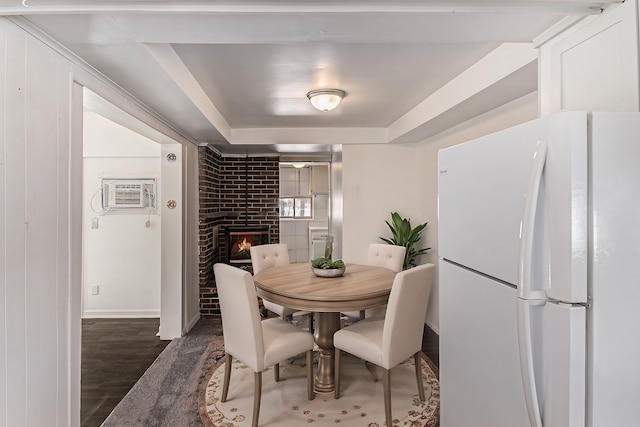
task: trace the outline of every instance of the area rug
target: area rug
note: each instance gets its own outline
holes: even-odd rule
[[[305,358],[301,357],[280,365],[280,382],[275,383],[271,367],[263,373],[260,426],[297,427],[307,424],[322,426],[335,425],[377,427],[385,426],[383,383],[375,378],[382,378],[381,372],[369,371],[362,361],[344,352],[341,361],[341,398],[336,400],[332,394],[316,394],[315,400],[307,401]],[[253,398],[253,372],[239,361],[234,360],[227,402],[220,402],[225,366],[221,359],[212,368],[206,377],[199,399],[199,407],[204,426],[212,427],[242,427],[251,425]],[[426,358],[422,364],[423,385],[425,389],[426,402],[420,401],[417,392],[413,360],[409,359],[391,370],[391,391],[393,426],[434,427],[438,425],[440,389],[435,366]]]
[[[215,366],[224,355],[224,348],[220,318],[201,318],[195,327],[186,335],[169,343],[163,351],[106,419],[101,427],[198,427],[203,426],[198,405],[198,398],[201,384],[205,383],[212,366]]]
[[[253,379],[251,371],[247,380],[241,378],[249,371],[239,362],[235,363],[226,408],[218,402],[222,382],[224,347],[220,318],[201,318],[187,335],[170,343],[103,423],[102,427],[239,427],[250,423],[251,411],[242,408],[252,408]],[[319,426],[337,424],[352,426],[384,427],[384,415],[370,422],[373,410],[383,414],[382,381],[376,382],[360,361],[350,361],[345,353],[342,362],[342,397],[336,401],[332,395],[317,394],[313,402],[306,401],[306,379],[303,367],[304,358],[296,359],[291,363],[281,365],[281,382],[274,384],[272,370],[263,373],[263,390],[260,426],[286,426],[285,420],[275,418],[280,410],[275,408],[285,407],[288,415],[297,413],[295,427],[309,423]],[[439,396],[438,369],[429,359],[423,365],[423,377],[427,400],[426,405],[418,400],[414,369],[411,361],[407,361],[408,366],[395,368],[392,372],[392,397],[394,426],[437,427],[439,420]],[[363,391],[358,381],[367,381]],[[293,385],[303,391],[295,393]],[[403,379],[402,371],[406,371],[407,379]],[[283,402],[276,405],[276,398]],[[406,392],[408,397],[401,397]]]

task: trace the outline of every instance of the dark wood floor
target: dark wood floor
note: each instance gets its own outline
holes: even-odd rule
[[[439,368],[439,335],[432,330],[432,329],[425,325],[425,331],[424,329],[423,339],[422,350],[433,363]]]
[[[84,319],[82,323],[81,407],[81,427],[95,427],[100,425],[117,404],[126,394],[170,341],[161,341],[157,335],[159,327],[159,319]]]
[[[82,336],[81,427],[96,427],[100,425],[166,346],[170,342],[161,340],[156,336],[160,319],[83,319]],[[423,352],[439,367],[439,336],[426,326],[423,341]],[[220,318],[206,317],[200,321],[220,321]]]

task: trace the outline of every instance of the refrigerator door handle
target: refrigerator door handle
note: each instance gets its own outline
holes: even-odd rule
[[[519,281],[518,286],[518,297],[529,300],[543,300],[547,298],[545,290],[532,290],[531,271],[535,218],[540,187],[547,154],[547,144],[545,140],[539,140],[533,158],[528,179],[527,190],[525,194],[520,226],[520,250],[518,268],[518,277]]]
[[[540,408],[538,400],[537,387],[535,379],[535,370],[533,358],[532,328],[531,321],[531,307],[545,305],[547,301],[539,300],[525,300],[517,297],[517,317],[518,337],[520,364],[524,390],[525,400],[531,427],[542,427]]]

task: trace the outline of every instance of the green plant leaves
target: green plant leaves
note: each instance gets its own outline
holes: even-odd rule
[[[322,269],[336,269],[345,268],[345,264],[342,260],[338,260],[332,261],[331,258],[321,257],[312,260],[311,264],[313,268]]]
[[[402,218],[397,212],[391,212],[391,222],[385,221],[392,234],[392,239],[381,237],[379,238],[386,243],[394,245],[403,246],[406,248],[405,258],[403,268],[406,269],[412,265],[416,257],[425,254],[431,248],[417,249],[416,245],[420,241],[422,232],[426,227],[428,223],[420,224],[413,229],[409,219]]]

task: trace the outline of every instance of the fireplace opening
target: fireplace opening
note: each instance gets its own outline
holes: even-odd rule
[[[270,226],[234,226],[226,228],[228,263],[240,266],[251,264],[250,247],[270,243]]]

